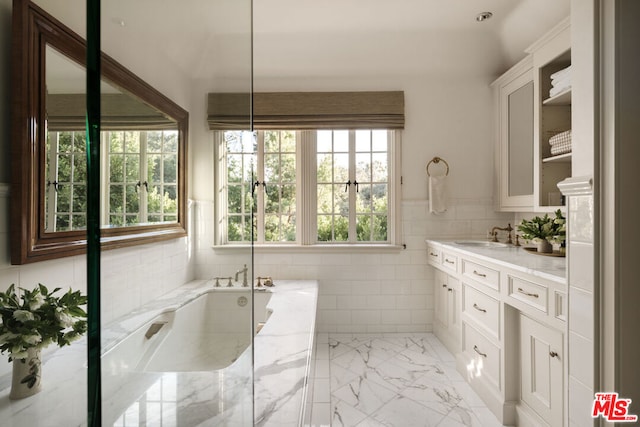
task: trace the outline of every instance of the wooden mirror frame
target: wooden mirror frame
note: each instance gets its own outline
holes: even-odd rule
[[[11,264],[22,264],[82,254],[86,252],[86,230],[54,232],[45,232],[44,194],[46,110],[44,102],[46,94],[45,73],[45,47],[50,45],[82,66],[86,63],[86,41],[56,19],[28,0],[14,0],[13,5],[11,124],[11,232]],[[177,122],[178,136],[178,219],[176,223],[163,223],[101,229],[101,248],[109,249],[156,242],[186,236],[187,175],[186,164],[188,121],[188,112],[183,109],[106,54],[101,53],[101,77],[156,109]]]

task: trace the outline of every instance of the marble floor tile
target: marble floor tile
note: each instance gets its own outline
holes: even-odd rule
[[[335,427],[395,427],[429,426],[448,427],[496,427],[502,425],[456,370],[455,359],[432,333],[338,334],[331,333],[325,339],[328,343],[331,402],[331,425]]]

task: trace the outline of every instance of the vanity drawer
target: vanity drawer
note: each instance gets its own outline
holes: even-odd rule
[[[444,251],[442,251],[442,266],[455,272],[457,272],[458,258],[458,256],[450,252]]]
[[[478,331],[467,323],[463,323],[463,351],[472,363],[474,375],[476,375],[487,381],[498,390],[500,390],[500,383],[501,373],[500,369],[501,359],[501,350]]]
[[[477,282],[484,284],[497,291],[500,291],[500,275],[499,271],[493,269],[471,261],[464,259],[462,261],[462,275],[472,279]]]
[[[427,249],[427,258],[429,263],[433,265],[438,266],[441,264],[441,251],[438,249],[432,246],[428,246]]]
[[[545,313],[548,311],[548,288],[543,285],[525,280],[514,276],[508,276],[508,293],[509,297],[513,298],[539,310]]]
[[[498,340],[500,336],[500,306],[499,301],[479,291],[471,286],[463,284],[463,312],[480,326],[484,328],[487,332]]]

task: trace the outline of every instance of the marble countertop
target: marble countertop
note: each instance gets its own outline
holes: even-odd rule
[[[122,378],[111,375],[103,369],[103,425],[155,424],[183,426],[253,425],[254,411],[257,426],[298,426],[305,397],[306,381],[313,342],[318,288],[317,281],[275,281],[268,307],[273,313],[254,341],[254,352],[246,351],[230,366],[222,370],[210,372],[129,372]],[[42,392],[28,398],[16,401],[8,400],[10,380],[5,376],[0,382],[0,417],[3,427],[39,427],[86,426],[87,395],[86,339],[82,339],[67,347],[56,350],[45,356],[43,362]],[[190,282],[102,329],[103,354],[123,338],[169,308],[179,307],[210,290],[211,282],[201,280]],[[255,398],[251,396],[252,385]]]
[[[509,268],[566,285],[566,258],[546,256],[530,253],[522,247],[516,247],[512,245],[505,247],[482,247],[468,246],[455,243],[457,241],[463,241],[463,239],[455,240],[426,240],[427,243],[438,247],[452,249],[472,256],[481,259]]]

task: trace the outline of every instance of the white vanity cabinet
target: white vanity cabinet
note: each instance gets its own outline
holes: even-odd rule
[[[565,359],[567,306],[564,259],[537,256],[515,247],[495,249],[465,247],[449,242],[428,241],[428,263],[434,267],[434,292],[435,300],[434,333],[456,357],[458,370],[502,423],[506,425],[558,427],[566,425],[566,413],[565,409],[567,372]],[[547,269],[538,272],[535,268]]]
[[[536,321],[521,313],[520,317],[521,391],[521,399],[534,414],[519,407],[519,425],[539,426],[543,422],[551,426],[563,426],[564,355],[563,334],[557,330]]]
[[[441,269],[451,269],[438,263],[438,268],[435,273],[435,277],[434,294],[435,298],[434,309],[434,331],[439,338],[448,350],[454,354],[460,351],[461,321],[461,288],[459,279],[455,275],[451,275]]]
[[[571,130],[571,85],[564,80],[552,79],[553,74],[571,65],[570,21],[568,17],[525,50],[528,56],[497,79],[492,85],[494,91],[495,129],[496,140],[495,153],[496,174],[495,193],[497,209],[504,211],[553,211],[560,207],[562,200],[557,184],[572,175],[571,153],[554,154],[560,147],[551,148],[550,139],[560,133]]]

